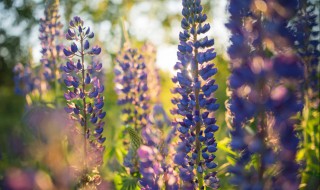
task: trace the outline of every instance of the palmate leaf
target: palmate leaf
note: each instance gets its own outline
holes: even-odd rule
[[[139,189],[138,182],[139,178],[130,176],[126,176],[122,178],[122,186],[121,190],[137,190]]]
[[[138,183],[139,179],[139,175],[127,175],[123,173],[121,174],[115,175],[114,181],[116,186],[116,189],[119,190],[138,190],[140,189]]]
[[[131,142],[131,145],[134,150],[137,150],[140,146],[142,143],[142,139],[140,134],[138,134],[138,133],[135,129],[128,125],[127,127],[126,125],[126,129],[129,134]]]

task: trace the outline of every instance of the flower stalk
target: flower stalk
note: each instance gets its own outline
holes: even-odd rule
[[[93,56],[99,55],[101,51],[101,47],[93,46],[90,50],[90,44],[88,40],[94,37],[94,33],[90,29],[90,27],[86,27],[80,17],[75,16],[70,22],[68,31],[65,38],[73,42],[69,48],[63,49],[65,56],[69,58],[65,66],[61,67],[65,73],[64,75],[64,82],[68,88],[68,90],[64,95],[68,103],[66,109],[65,107],[66,112],[70,114],[71,119],[78,121],[82,128],[83,144],[83,170],[84,176],[81,182],[82,184],[91,183],[95,183],[90,181],[91,178],[86,177],[90,171],[93,171],[102,164],[102,159],[104,148],[103,144],[106,138],[102,137],[103,127],[105,123],[103,120],[107,113],[102,110],[104,105],[104,99],[103,95],[104,87],[101,83],[99,77],[99,73],[102,68],[102,63],[94,62],[85,66],[85,59],[86,55]],[[72,58],[76,58],[75,63]]]

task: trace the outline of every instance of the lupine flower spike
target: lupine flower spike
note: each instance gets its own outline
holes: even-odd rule
[[[78,121],[82,128],[82,133],[84,141],[83,146],[83,153],[84,151],[83,161],[85,173],[90,171],[102,164],[102,156],[104,149],[103,143],[107,139],[102,136],[104,123],[103,119],[106,115],[106,111],[103,111],[104,103],[104,98],[103,94],[104,90],[104,86],[98,78],[97,75],[102,69],[102,63],[92,62],[95,64],[88,64],[86,69],[85,58],[88,56],[95,56],[100,54],[101,48],[97,46],[90,47],[89,40],[93,38],[94,34],[89,27],[84,26],[84,22],[77,15],[69,22],[69,28],[66,35],[66,39],[73,42],[70,47],[63,49],[65,56],[69,58],[66,64],[62,68],[65,73],[64,78],[64,84],[68,87],[68,91],[64,95],[68,103],[65,109],[70,115],[72,119]],[[81,184],[89,183],[96,183],[96,178],[83,178]],[[87,61],[90,63],[91,59]]]
[[[129,168],[132,174],[138,172],[138,162],[136,152],[141,143],[141,139],[140,135],[142,129],[146,127],[148,119],[149,109],[149,102],[146,67],[143,56],[139,52],[137,49],[133,49],[127,46],[126,45],[118,55],[116,59],[117,64],[114,71],[115,73],[115,89],[118,95],[118,105],[122,105],[123,120],[131,137],[133,147],[131,146],[127,155],[125,159],[124,165]]]
[[[14,76],[14,83],[15,87],[14,89],[16,94],[24,96],[26,100],[26,107],[28,111],[30,107],[36,103],[42,102],[42,94],[47,90],[47,86],[48,84],[41,73],[41,67],[40,69],[33,64],[32,50],[30,47],[29,52],[29,58],[28,63],[24,64],[20,63],[16,64],[13,70]]]
[[[17,63],[19,64],[16,64],[13,70],[14,74],[15,94],[27,96],[30,93],[36,90],[39,90],[40,86],[40,84],[39,86],[40,81],[36,76],[36,74],[33,69],[30,63],[24,65],[21,63]]]
[[[233,175],[231,182],[240,189],[297,189],[299,182],[297,175],[298,166],[295,160],[298,142],[295,130],[295,122],[290,118],[301,110],[303,106],[295,85],[299,85],[304,74],[300,59],[293,53],[291,40],[292,36],[287,28],[288,22],[296,11],[297,5],[296,1],[285,2],[281,1],[270,2],[266,1],[241,1],[231,0],[229,6],[231,18],[227,26],[232,34],[230,39],[232,43],[228,50],[231,61],[231,75],[229,79],[229,87],[231,91],[231,96],[228,107],[232,126],[231,134],[232,138],[230,145],[233,150],[239,153],[235,165],[228,169]],[[286,13],[281,15],[280,7]],[[278,175],[268,175],[271,171]],[[254,163],[252,158],[259,158]]]
[[[39,32],[40,32],[39,38],[41,42],[42,49],[41,51],[42,57],[40,61],[43,65],[44,72],[43,73],[45,77],[48,82],[60,80],[60,67],[59,58],[63,56],[62,49],[62,45],[59,39],[61,39],[62,35],[61,29],[62,25],[60,21],[60,16],[58,13],[59,1],[55,0],[49,1],[46,5],[45,14],[45,18],[41,19],[40,22]]]
[[[148,74],[147,81],[149,89],[153,89],[149,91],[150,102],[153,104],[157,104],[160,103],[160,95],[161,87],[160,82],[159,69],[157,68],[156,61],[156,47],[150,43],[146,43],[141,49],[141,52],[144,58],[146,66],[146,69]]]
[[[145,44],[142,48],[142,52],[144,57],[146,66],[148,73],[148,79],[147,77],[148,87],[153,90],[148,90],[150,97],[151,103],[153,103],[153,108],[148,117],[148,123],[145,128],[143,128],[141,134],[144,144],[140,146],[137,151],[139,159],[139,171],[142,176],[140,180],[139,179],[140,184],[144,190],[155,190],[164,188],[170,190],[178,189],[178,174],[174,171],[171,157],[173,154],[174,149],[172,146],[172,140],[176,130],[174,127],[168,134],[166,132],[171,123],[167,115],[164,110],[159,98],[161,85],[160,84],[160,79],[159,72],[156,66],[155,52],[155,47],[150,44]]]
[[[218,165],[213,161],[215,157],[214,153],[217,149],[217,143],[214,137],[214,132],[218,131],[218,127],[215,123],[214,113],[219,107],[213,95],[218,87],[212,77],[216,74],[217,70],[212,62],[216,55],[213,47],[215,41],[204,35],[210,29],[210,25],[206,23],[207,15],[202,13],[203,8],[200,0],[182,0],[183,7],[182,11],[183,17],[181,24],[183,30],[179,35],[180,43],[177,55],[179,61],[175,64],[174,69],[177,70],[177,75],[173,78],[173,82],[176,83],[176,88],[172,91],[178,96],[171,100],[177,107],[171,112],[176,115],[180,140],[174,160],[177,165],[179,165],[180,177],[183,180],[182,189],[204,189],[205,187],[218,188],[218,181],[216,173],[213,169]]]
[[[58,90],[59,68],[60,70],[58,61],[62,54],[61,50],[62,46],[58,41],[59,37],[61,37],[61,32],[62,25],[59,20],[61,18],[58,14],[59,1],[55,0],[46,2],[45,12],[44,10],[45,17],[40,20],[39,33],[40,31],[39,37],[42,47],[41,52],[42,56],[40,60],[42,65],[38,68],[33,66],[32,68],[30,63],[23,66],[22,64],[17,64],[14,70],[16,75],[14,80],[16,88],[16,93],[21,94],[28,96],[29,93],[37,91],[40,97],[40,101],[43,101],[42,96],[50,87],[50,82],[55,82],[55,89]],[[56,93],[57,96],[57,90]]]

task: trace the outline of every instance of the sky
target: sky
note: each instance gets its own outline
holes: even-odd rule
[[[177,14],[181,14],[182,6],[180,0],[170,0],[166,1],[165,5],[160,5],[165,7],[164,11],[153,14],[154,8],[159,5],[160,1],[154,0],[141,0],[134,4],[128,15],[128,19],[126,23],[130,34],[139,41],[151,41],[157,48],[157,64],[159,68],[172,72],[173,72],[173,67],[177,60],[176,51],[177,53],[178,39],[179,33],[181,30],[180,20],[172,20],[171,27],[169,31],[162,27],[162,20],[168,15]],[[227,48],[228,42],[228,31],[224,25],[227,19],[227,12],[226,10],[227,0],[202,0],[205,1],[210,1],[212,9],[210,10],[204,10],[205,13],[212,16],[207,21],[211,26],[208,36],[215,39],[215,45],[218,54]],[[74,8],[72,15],[80,15],[85,21],[87,25],[92,26],[97,35],[99,40],[107,43],[103,44],[108,51],[118,52],[120,46],[115,44],[120,44],[121,34],[120,28],[116,28],[118,35],[113,38],[111,36],[105,35],[111,31],[111,23],[107,20],[106,20],[94,25],[90,20],[90,15],[82,15],[76,12],[82,8]],[[22,40],[22,42],[32,47],[33,53],[33,58],[37,64],[41,57],[40,51],[41,47],[38,37],[39,36],[38,25],[32,29],[30,37]],[[13,13],[8,12],[0,15],[1,22],[0,25],[4,28],[8,28],[11,34],[15,35],[19,35],[25,31],[23,31],[27,23],[23,23],[18,27],[14,27],[13,22],[14,15],[9,15]],[[38,20],[43,17],[43,10],[37,6],[37,10],[34,10],[36,16]],[[18,0],[14,2],[16,7],[24,1]],[[93,4],[98,2],[101,0],[91,0]],[[60,14],[64,14],[64,10],[60,8]],[[117,3],[122,3],[122,0],[111,0],[114,1],[120,1]],[[107,60],[107,62],[111,62],[113,60]],[[168,32],[169,34],[169,41],[168,38]]]
[[[168,43],[162,43],[166,42],[164,33],[165,33],[164,29],[161,27],[161,23],[155,19],[150,18],[145,12],[152,9],[152,0],[151,1],[147,1],[137,4],[132,10],[129,17],[133,19],[130,20],[131,25],[130,26],[133,34],[140,34],[136,36],[138,36],[140,40],[148,39],[157,46],[157,64],[161,69],[173,72],[173,67],[177,60],[176,51],[177,53],[178,37],[179,33],[181,29],[180,21],[172,21],[175,22],[171,30],[170,35],[171,39],[176,39],[176,44]],[[227,20],[226,8],[227,4],[227,0],[217,0],[215,1],[211,1],[212,5],[211,6],[213,9],[207,14],[211,14],[213,19],[206,20],[211,24],[211,28],[207,35],[210,37],[214,37],[216,49],[218,54],[227,48],[228,42],[228,31],[224,25]],[[168,1],[166,5],[167,11],[180,14],[182,9],[182,5],[180,1],[172,0],[174,1]]]

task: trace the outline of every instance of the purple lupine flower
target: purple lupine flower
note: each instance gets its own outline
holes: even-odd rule
[[[137,101],[141,101],[148,105],[151,103],[149,97],[152,97],[153,101],[157,103],[152,111],[146,110],[144,111],[146,115],[145,119],[147,123],[142,125],[137,125],[137,131],[133,131],[131,127],[133,124],[132,120],[128,122],[129,126],[127,128],[131,138],[131,146],[125,158],[124,165],[130,169],[131,175],[138,171],[142,175],[139,182],[143,189],[159,189],[163,187],[167,189],[177,189],[178,187],[176,182],[178,181],[176,172],[173,169],[170,164],[166,164],[166,158],[171,141],[173,133],[169,135],[168,139],[165,139],[164,128],[169,126],[170,122],[159,101],[160,85],[158,70],[155,65],[155,48],[150,45],[145,45],[142,49],[142,56],[137,56],[138,58],[132,60],[131,66],[125,67],[120,64],[119,69],[115,69],[116,75],[120,75],[122,69],[123,74],[119,77],[115,78],[117,82],[130,77],[132,88],[141,84],[132,81],[135,80],[139,81],[142,80],[147,86],[152,88],[152,92],[148,90],[144,91],[146,99],[140,97]],[[133,99],[126,103],[127,107],[135,107],[135,100]],[[135,89],[126,91],[129,95],[136,95]],[[120,60],[124,58],[130,61],[130,56],[121,54]],[[134,74],[139,72],[139,69],[143,69],[142,75]],[[124,113],[128,114],[131,113],[128,109],[124,109]],[[122,89],[126,89],[125,88],[122,82]],[[140,68],[139,63],[144,65]],[[143,73],[148,73],[148,78],[147,76]],[[132,118],[138,117],[133,115]],[[136,76],[136,79],[131,77]],[[118,91],[120,86],[118,85]]]
[[[106,114],[103,110],[104,102],[104,95],[103,97],[104,86],[96,75],[101,71],[102,64],[94,62],[92,65],[89,64],[86,69],[84,61],[86,55],[91,55],[92,49],[85,49],[84,47],[86,39],[90,38],[90,28],[85,26],[80,17],[76,16],[70,22],[68,31],[66,35],[67,40],[73,41],[70,50],[64,49],[65,55],[70,58],[62,68],[65,72],[64,76],[64,82],[68,88],[68,90],[65,95],[67,102],[66,112],[70,114],[71,118],[79,122],[83,128],[84,148],[84,170],[91,169],[100,166],[102,163],[102,156],[104,149],[103,143],[107,139],[102,136],[103,128],[105,123],[103,120]]]
[[[157,105],[160,101],[160,87],[161,89],[160,81],[159,70],[157,66],[156,65],[156,50],[155,46],[150,43],[145,43],[143,47],[141,49],[142,54],[144,58],[148,75],[148,76],[147,80],[149,89],[153,89],[151,90],[149,90],[150,102],[153,103],[157,103]]]
[[[166,127],[170,127],[170,122],[166,114],[161,105],[158,104],[153,107],[153,109],[149,117],[149,121],[146,127],[142,129],[142,133],[141,135],[145,143],[145,145],[140,146],[138,150],[137,149],[140,162],[139,169],[140,173],[142,174],[142,178],[140,179],[140,183],[143,189],[162,189],[163,187],[166,189],[175,190],[179,188],[178,183],[178,174],[174,170],[172,161],[169,160],[173,155],[172,151],[174,151],[172,140],[175,135],[176,128],[173,128],[167,135],[165,132]],[[148,157],[147,155],[143,153],[147,153]]]
[[[139,170],[143,177],[139,181],[143,189],[160,189],[164,188],[166,189],[175,190],[179,189],[178,180],[179,182],[178,175],[173,167],[173,163],[167,160],[174,150],[170,141],[168,143],[167,139],[160,138],[156,136],[155,131],[161,134],[161,130],[156,130],[156,128],[152,128],[146,127],[146,131],[144,132],[143,137],[149,138],[149,142],[145,145],[141,145],[137,151],[139,159]],[[173,132],[172,134],[168,134],[168,136],[173,136],[174,134]],[[158,145],[154,144],[156,142],[160,143]],[[162,140],[159,142],[157,141]]]
[[[124,125],[131,125],[135,130],[140,130],[146,126],[147,122],[147,117],[149,110],[149,97],[147,91],[148,91],[146,67],[143,56],[135,49],[125,47],[123,51],[119,53],[116,59],[117,64],[114,71],[115,73],[115,89],[118,96],[118,104],[122,106],[122,113],[127,116],[124,120]]]
[[[159,178],[161,173],[163,173],[160,163],[162,161],[158,159],[160,158],[155,156],[158,154],[158,150],[154,147],[153,147],[142,145],[137,151],[138,157],[139,155],[140,165],[139,170],[143,177],[140,179],[140,183],[143,187],[141,188],[144,190],[158,190],[160,189],[158,183],[157,185],[157,181]]]
[[[301,59],[293,55],[278,55],[273,59],[274,69],[277,70],[276,65],[281,64],[289,66],[292,73],[296,73],[300,70],[301,75],[292,76],[288,77],[288,72],[283,75],[279,74],[275,77],[277,81],[282,81],[281,83],[274,86],[271,90],[269,99],[267,102],[268,109],[273,113],[274,123],[273,130],[279,134],[279,144],[281,148],[277,154],[277,158],[281,169],[277,176],[273,179],[274,183],[275,189],[298,189],[300,182],[300,177],[298,176],[299,166],[296,160],[296,156],[298,149],[299,140],[295,128],[297,122],[291,118],[297,114],[297,113],[303,110],[303,100],[296,91],[300,90],[296,85],[301,83],[301,79],[305,78],[303,73],[304,69],[302,65]]]
[[[175,163],[179,165],[180,177],[184,182],[182,186],[187,189],[197,188],[202,189],[206,186],[213,188],[218,188],[218,181],[216,174],[213,170],[217,165],[213,161],[215,157],[214,152],[216,152],[217,143],[214,137],[214,132],[219,129],[215,124],[214,112],[219,106],[213,96],[213,92],[217,90],[217,86],[212,78],[217,71],[212,62],[216,55],[213,46],[215,41],[204,35],[210,28],[210,24],[204,24],[207,18],[206,14],[202,13],[203,8],[200,0],[182,0],[183,9],[182,13],[184,17],[181,22],[183,30],[179,35],[180,43],[178,47],[178,61],[174,67],[177,71],[177,75],[173,78],[173,82],[176,83],[176,87],[172,92],[179,95],[171,101],[178,107],[172,111],[173,114],[180,115],[178,122],[178,127],[180,142],[177,149],[177,153],[174,159]]]
[[[42,74],[44,75],[45,79],[49,81],[49,82],[53,81],[57,81],[61,77],[59,72],[60,68],[59,58],[64,56],[62,52],[63,47],[60,41],[62,34],[61,30],[63,26],[60,21],[60,16],[58,12],[59,5],[59,1],[53,1],[53,3],[47,2],[44,13],[45,17],[42,19],[40,19],[39,36],[42,48],[41,51],[42,56],[40,60],[43,66]]]
[[[13,70],[14,74],[15,93],[20,95],[24,95],[28,94],[37,88],[35,81],[36,78],[34,72],[32,68],[29,64],[24,65],[20,63],[16,64]]]
[[[61,55],[61,45],[56,42],[57,37],[60,36],[60,32],[62,25],[59,20],[58,9],[58,1],[54,1],[54,3],[47,3],[45,10],[45,18],[40,20],[39,34],[39,38],[41,42],[42,49],[41,50],[42,58],[39,60],[42,64],[39,69],[33,67],[29,64],[23,65],[19,63],[15,66],[14,71],[15,75],[14,79],[15,83],[15,89],[16,93],[26,95],[37,89],[41,99],[42,94],[50,87],[48,81],[53,81],[53,79],[57,79],[59,77],[52,77],[59,73],[59,68],[57,65],[58,59]]]
[[[173,169],[172,165],[166,163],[168,162],[166,158],[169,155],[165,155],[161,150],[160,147],[147,145],[141,145],[137,151],[139,158],[139,170],[142,177],[139,181],[142,189],[147,190],[155,190],[164,188],[170,190],[179,190],[178,181],[178,175]],[[162,142],[164,147],[168,145]]]
[[[283,189],[287,188],[292,189],[297,189],[300,183],[299,166],[295,160],[298,147],[299,138],[298,140],[295,129],[298,123],[291,118],[303,109],[303,101],[299,92],[300,88],[297,86],[301,86],[304,78],[305,78],[303,63],[297,55],[293,55],[290,50],[293,49],[294,35],[292,35],[288,26],[290,21],[297,12],[299,2],[295,1],[279,1],[280,6],[285,7],[286,13],[283,15],[272,3],[268,2],[268,6],[271,7],[272,13],[268,21],[272,27],[277,26],[277,29],[272,29],[273,33],[266,29],[269,38],[270,34],[274,34],[274,42],[276,51],[272,59],[274,75],[272,80],[276,81],[270,91],[270,98],[277,104],[276,108],[271,106],[270,112],[271,110],[275,122],[272,128],[279,133],[279,140],[280,150],[276,153],[276,157],[282,170],[275,178],[273,185],[278,189]],[[284,67],[290,68],[285,71]]]
[[[231,0],[229,6],[231,18],[227,26],[232,34],[230,39],[232,43],[228,50],[231,61],[230,66],[232,73],[229,79],[229,87],[232,93],[228,105],[232,129],[231,133],[232,139],[230,145],[233,150],[240,153],[234,166],[229,167],[229,171],[234,175],[230,181],[240,189],[266,189],[273,188],[285,189],[285,184],[290,189],[296,189],[299,182],[297,178],[297,165],[294,160],[297,148],[297,138],[295,137],[294,126],[290,118],[303,108],[293,84],[299,84],[303,78],[303,68],[300,59],[291,53],[293,36],[287,27],[289,20],[294,15],[297,5],[296,1],[275,2],[263,1],[255,2],[250,0],[242,1]],[[266,171],[276,164],[281,168],[278,176],[266,176]],[[250,162],[253,156],[258,157],[259,167],[254,167]],[[279,139],[278,146],[272,145],[270,138]],[[284,160],[289,157],[292,159],[289,163]],[[270,58],[270,54],[275,56]],[[275,147],[280,147],[278,151]]]
[[[141,139],[140,135],[142,129],[146,127],[148,121],[149,107],[149,99],[148,92],[147,75],[146,66],[143,57],[137,49],[133,49],[125,46],[121,52],[120,51],[116,59],[117,64],[114,69],[115,77],[115,90],[118,95],[118,105],[122,105],[122,112],[124,116],[124,120],[123,122],[127,127],[127,131],[129,132],[132,141],[132,145],[136,144],[135,146],[131,146],[127,155],[125,159],[124,165],[129,168],[131,173],[138,172],[138,162],[137,158],[136,151],[139,148]],[[132,128],[136,132],[132,132],[128,131],[128,130]]]

